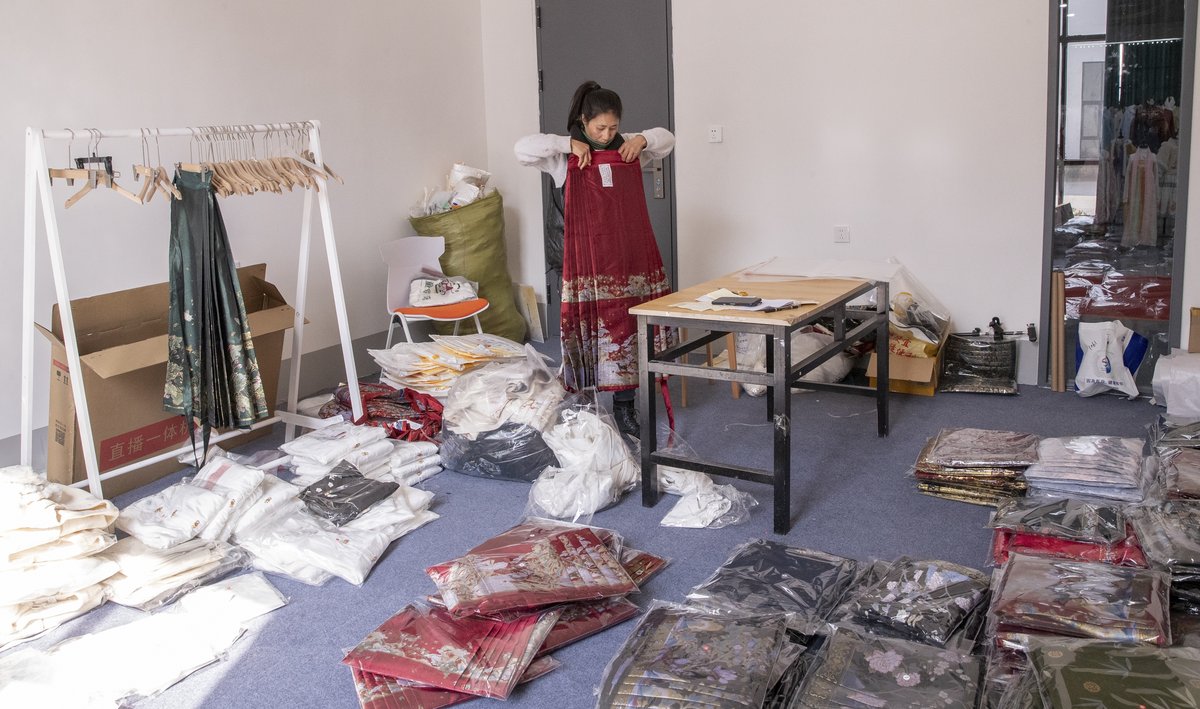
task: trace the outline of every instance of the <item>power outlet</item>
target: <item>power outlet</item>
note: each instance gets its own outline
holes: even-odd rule
[[[834,243],[850,243],[850,225],[834,225]]]
[[[723,127],[719,125],[710,125],[708,129],[708,143],[719,143],[723,142]]]

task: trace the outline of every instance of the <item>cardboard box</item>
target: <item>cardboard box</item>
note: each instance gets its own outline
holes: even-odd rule
[[[167,346],[168,284],[164,283],[71,301],[100,473],[188,444],[188,430],[183,417],[163,411],[163,392],[166,375]],[[51,352],[47,475],[51,481],[66,484],[86,479],[86,469],[76,421],[72,387],[58,305],[54,305],[51,329],[37,328],[50,340]],[[285,330],[293,326],[294,312],[274,285],[265,280],[266,264],[258,264],[237,270],[269,407],[275,404]],[[103,481],[104,496],[110,498],[182,468],[173,458]],[[222,442],[222,447],[239,445],[271,431],[268,427]]]
[[[929,396],[933,396],[936,392],[945,349],[945,343],[949,336],[950,327],[940,341],[937,356],[926,358],[908,357],[889,353],[889,392]],[[871,353],[866,372],[871,387],[875,386],[877,370],[877,353]]]
[[[1193,353],[1200,352],[1200,308],[1192,307],[1190,310],[1190,318],[1188,351]]]

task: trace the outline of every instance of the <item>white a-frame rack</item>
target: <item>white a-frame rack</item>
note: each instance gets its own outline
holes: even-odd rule
[[[45,146],[47,140],[71,140],[76,136],[144,140],[148,137],[195,137],[199,135],[281,134],[304,129],[317,167],[324,168],[318,120],[293,123],[173,128],[141,128],[110,130],[84,129],[44,130],[28,128],[26,132],[22,325],[21,430],[21,464],[32,464],[33,426],[33,367],[34,363],[37,214],[40,205],[70,372],[82,373],[78,344],[63,259],[63,248],[52,194]],[[286,438],[290,441],[297,426],[320,427],[324,422],[296,414],[307,295],[307,284],[314,191],[305,190],[298,250],[298,272],[287,408],[254,425],[253,429],[284,421]],[[347,381],[350,385],[354,420],[360,420],[364,410],[359,390],[326,181],[317,174],[317,197]],[[73,375],[72,391],[90,493],[102,496],[102,481],[190,451],[188,445],[100,474],[83,378]],[[213,438],[217,440],[245,432],[234,431]]]

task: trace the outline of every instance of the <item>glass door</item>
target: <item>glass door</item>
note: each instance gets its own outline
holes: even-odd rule
[[[1189,106],[1194,48],[1195,0],[1052,0],[1058,9],[1058,98],[1053,227],[1050,248],[1050,270],[1063,274],[1062,304],[1050,318],[1064,317],[1061,341],[1068,390],[1075,378],[1075,356],[1079,322],[1119,320],[1151,341],[1150,349],[1137,374],[1138,387],[1148,394],[1155,361],[1179,335],[1183,232],[1186,197],[1178,188],[1186,179]]]

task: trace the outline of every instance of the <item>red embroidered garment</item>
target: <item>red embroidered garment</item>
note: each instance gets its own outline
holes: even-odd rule
[[[576,156],[569,157],[564,196],[564,228],[563,283],[561,298],[561,335],[565,386],[573,390],[595,387],[601,390],[623,390],[638,386],[636,318],[628,314],[629,308],[668,294],[670,289],[647,211],[640,162],[625,163],[616,150],[593,151],[591,165],[580,170]],[[667,330],[656,331],[656,349],[665,349],[671,336]]]
[[[562,608],[562,613],[537,653],[543,655],[612,627],[639,614],[640,610],[637,605],[622,597],[592,602],[572,604]]]
[[[356,690],[362,709],[439,709],[474,699],[476,695],[425,686],[405,684],[393,678],[364,671],[351,667]],[[561,663],[549,656],[543,656],[532,662],[520,680],[522,684],[544,675],[560,667]]]
[[[528,615],[509,623],[475,616],[456,618],[443,609],[407,606],[371,633],[343,658],[343,663],[352,668],[413,683],[475,695],[504,699],[508,696],[528,667],[560,615],[558,610]]]
[[[426,572],[437,585],[447,608],[457,615],[472,613],[482,614],[618,596],[633,592],[638,588],[615,556],[598,536],[589,528],[579,527],[533,534],[511,530],[489,541],[462,557],[426,568]]]
[[[996,566],[1004,565],[1011,553],[1025,553],[1039,556],[1105,563],[1122,566],[1148,568],[1148,563],[1131,527],[1127,523],[1128,537],[1112,545],[1066,539],[1058,537],[998,528],[994,530],[992,553]]]

